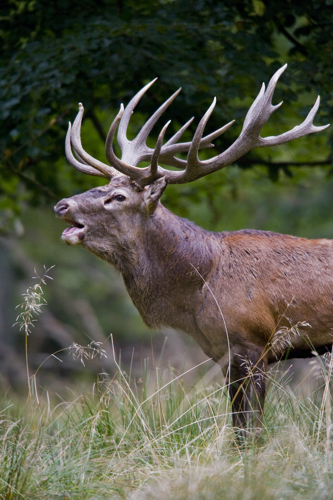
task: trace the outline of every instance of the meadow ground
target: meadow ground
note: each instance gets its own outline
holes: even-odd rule
[[[259,441],[249,440],[240,446],[231,425],[229,402],[221,377],[204,377],[196,383],[187,384],[185,377],[170,370],[149,369],[147,363],[140,379],[124,373],[116,361],[116,375],[111,379],[104,373],[90,389],[77,394],[69,390],[67,397],[60,398],[45,391],[37,397],[33,382],[30,388],[31,394],[24,404],[8,397],[1,402],[0,425],[0,499],[158,499],[193,500],[206,499],[250,500],[259,499],[333,499],[333,448],[332,403],[332,357],[316,359],[307,377],[317,381],[316,390],[289,388],[288,372],[283,375],[275,369],[271,373],[262,435]],[[72,352],[83,361],[87,352],[77,346]],[[90,347],[90,353],[104,355],[101,346]]]
[[[160,362],[150,364],[148,359],[143,360],[141,376],[123,370],[111,340],[111,350],[95,341],[84,347],[75,343],[66,350],[80,363],[85,364],[96,358],[106,358],[113,363],[113,375],[100,373],[96,382],[87,389],[74,390],[69,384],[66,392],[60,379],[55,390],[38,389],[42,365],[32,376],[29,367],[28,344],[32,339],[31,328],[45,301],[42,288],[48,278],[46,269],[44,276],[23,295],[25,301],[19,306],[18,325],[25,334],[26,362],[28,386],[25,401],[9,394],[1,400],[0,408],[0,499],[95,500],[103,499],[200,500],[220,499],[237,500],[308,500],[331,500],[333,496],[333,449],[332,394],[333,354],[316,357],[308,364],[299,387],[290,387],[291,371],[281,371],[277,365],[267,375],[269,387],[260,439],[249,438],[241,443],[231,425],[231,412],[225,383],[217,364],[198,377],[206,361],[180,375],[170,368],[162,370]],[[50,356],[63,356],[64,352]],[[193,378],[188,381],[189,371]]]

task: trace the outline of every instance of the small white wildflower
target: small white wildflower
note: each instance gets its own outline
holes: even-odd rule
[[[73,358],[74,360],[79,359],[81,363],[85,366],[85,360],[91,360],[98,356],[102,359],[103,357],[107,359],[107,354],[105,350],[100,347],[104,344],[101,342],[92,341],[87,346],[83,346],[74,342],[69,348],[69,353]]]
[[[102,358],[106,358],[108,357],[106,352],[103,348],[102,350],[103,343],[102,342],[92,341],[88,346],[91,350],[91,359],[92,359],[98,355],[102,360]]]
[[[33,276],[33,279],[37,279],[40,281],[33,286],[29,287],[26,292],[21,295],[24,297],[24,302],[15,307],[23,309],[23,310],[17,317],[15,322],[13,326],[18,325],[20,331],[24,330],[25,334],[28,336],[31,332],[31,328],[34,327],[33,323],[37,321],[34,317],[38,315],[42,312],[41,307],[47,303],[43,296],[44,293],[41,284],[47,285],[46,279],[50,279],[52,280],[54,279],[47,274],[54,266],[47,269],[44,265],[44,273],[42,277],[40,277],[35,269],[35,276]]]
[[[323,354],[323,357],[326,363],[332,363],[333,361],[333,353],[332,351],[328,351]]]
[[[328,375],[330,378],[333,374],[333,350],[331,351],[327,351],[323,356],[324,361]]]
[[[261,387],[263,380],[264,376],[257,366],[255,366],[251,360],[247,357],[242,356],[238,354],[236,355],[241,358],[242,362],[240,366],[245,368],[247,373],[247,376],[251,377],[255,385],[259,388]]]
[[[84,360],[86,360],[90,359],[90,354],[86,349],[86,347],[82,346],[81,345],[74,342],[73,342],[71,346],[69,348],[69,354],[72,355],[72,356],[74,360],[79,359],[81,363],[85,366],[85,364]]]
[[[307,328],[305,327],[313,328],[310,324],[305,321],[298,321],[294,326],[292,323],[292,319],[287,318],[290,324],[290,327],[284,326],[279,329],[274,335],[273,339],[270,343],[270,347],[278,359],[279,354],[289,348],[293,348],[292,338],[296,336],[301,336],[300,328]]]

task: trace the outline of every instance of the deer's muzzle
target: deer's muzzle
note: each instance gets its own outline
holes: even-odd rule
[[[80,244],[83,240],[85,236],[85,225],[75,220],[69,216],[70,205],[66,202],[62,200],[54,207],[54,211],[57,216],[69,224],[70,226],[64,230],[61,237],[64,242],[69,245],[75,245]]]

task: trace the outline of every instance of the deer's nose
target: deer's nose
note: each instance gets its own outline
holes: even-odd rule
[[[64,217],[68,211],[69,207],[69,204],[65,202],[61,201],[57,203],[54,208],[54,211],[57,216]]]

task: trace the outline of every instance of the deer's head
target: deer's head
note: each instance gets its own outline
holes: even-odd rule
[[[241,134],[229,148],[219,155],[205,161],[199,161],[198,150],[205,147],[212,147],[211,141],[226,131],[233,121],[203,138],[203,133],[207,122],[215,106],[215,99],[201,120],[191,142],[179,142],[180,138],[194,118],[189,121],[163,145],[163,140],[169,121],[163,128],[158,138],[155,149],[149,148],[146,143],[148,135],[159,118],[179,93],[180,89],[174,94],[149,118],[133,141],[127,139],[127,130],[131,114],[143,95],[155,81],[151,82],[136,94],[124,110],[123,104],[110,128],[106,142],[106,157],[112,166],[103,163],[89,155],[82,147],[80,133],[84,108],[79,103],[79,111],[72,128],[70,123],[66,139],[66,156],[69,162],[81,172],[110,179],[110,184],[59,202],[55,208],[56,214],[71,225],[62,234],[63,241],[71,245],[80,244],[102,257],[105,250],[106,235],[113,237],[114,245],[124,245],[134,241],[148,218],[152,216],[158,207],[160,197],[167,183],[177,184],[190,182],[215,171],[223,168],[233,162],[253,148],[282,144],[304,135],[320,131],[328,126],[317,127],[312,124],[319,105],[319,98],[302,124],[278,136],[262,138],[259,133],[269,117],[282,103],[273,106],[271,101],[278,79],[285,69],[286,65],[273,75],[266,89],[264,84],[246,116]],[[118,126],[117,140],[122,152],[121,159],[116,156],[113,149],[113,139]],[[174,156],[182,152],[187,152],[187,160],[182,160]],[[136,167],[142,161],[150,161],[150,166],[143,168]],[[178,168],[178,170],[169,170],[161,167],[159,163]]]
[[[144,232],[144,227],[148,219],[155,211],[167,183],[165,178],[158,179],[142,189],[138,189],[136,185],[128,176],[120,174],[112,178],[109,184],[92,189],[84,193],[60,201],[54,208],[57,215],[70,225],[62,234],[63,241],[69,245],[76,245],[80,244],[91,252],[121,268],[122,264],[115,261],[120,254],[127,253],[130,257],[131,250]]]

